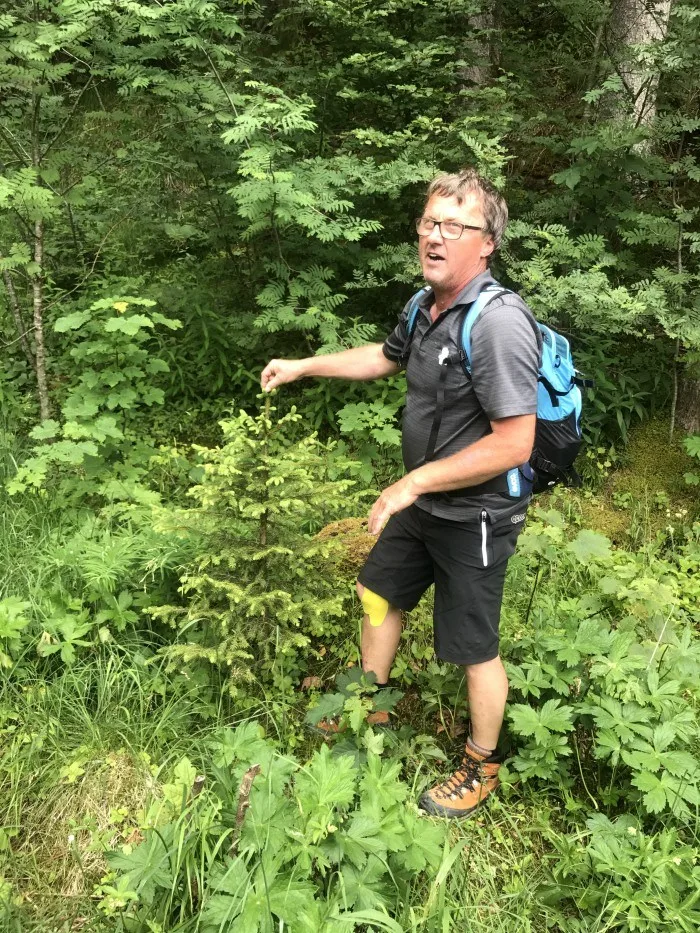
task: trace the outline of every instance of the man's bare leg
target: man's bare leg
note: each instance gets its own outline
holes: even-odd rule
[[[372,625],[367,614],[363,617],[361,642],[362,668],[364,672],[374,672],[379,683],[386,683],[398,648],[401,634],[401,611],[395,607],[389,606],[387,613],[380,625]],[[364,592],[363,584],[357,583],[357,590],[360,600]]]
[[[456,772],[424,793],[420,799],[419,807],[432,815],[451,818],[461,818],[472,816],[499,785],[498,773],[501,759],[495,752],[503,719],[508,688],[507,678],[501,661],[498,657],[490,661],[465,667],[471,719],[471,734],[468,739],[463,758]]]
[[[506,673],[500,658],[496,656],[493,660],[465,667],[471,723],[471,738],[478,750],[491,751],[496,749],[503,721],[508,691],[508,683]]]

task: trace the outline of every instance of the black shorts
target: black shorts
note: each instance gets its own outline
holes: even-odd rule
[[[504,581],[509,557],[514,553],[517,539],[523,525],[528,498],[514,502],[505,500],[502,508],[483,508],[473,521],[454,521],[437,517],[414,505],[391,517],[358,576],[358,581],[365,587],[387,600],[391,605],[406,611],[413,609],[431,584],[435,583],[434,622],[434,644],[437,658],[460,665],[480,663],[497,658],[499,650],[499,622]]]

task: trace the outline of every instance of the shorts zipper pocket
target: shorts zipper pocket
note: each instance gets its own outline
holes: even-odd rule
[[[488,518],[486,510],[482,509],[480,518],[481,522],[481,540],[482,560],[484,568],[488,566],[487,534],[487,520]]]

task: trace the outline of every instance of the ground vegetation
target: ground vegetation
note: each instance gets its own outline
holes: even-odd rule
[[[700,199],[697,1],[570,0],[526,6],[507,0],[301,0],[161,0],[11,0],[0,11],[0,915],[9,933],[232,931],[505,931],[692,931],[699,927],[700,467]],[[381,340],[420,281],[412,223],[433,174],[473,164],[504,191],[513,217],[493,272],[571,340],[577,364],[596,384],[585,392],[582,487],[538,497],[509,570],[502,623],[504,656],[511,684],[503,747],[508,756],[502,792],[471,822],[449,826],[419,816],[414,800],[449,768],[469,725],[461,672],[433,657],[430,597],[408,617],[388,692],[360,674],[354,576],[370,543],[363,520],[378,490],[399,476],[403,376],[368,384],[302,381],[263,399],[258,374],[271,357],[300,357]],[[399,728],[389,733],[366,726],[365,713],[379,704],[391,710]],[[324,715],[338,716],[344,730],[327,745],[308,729]]]

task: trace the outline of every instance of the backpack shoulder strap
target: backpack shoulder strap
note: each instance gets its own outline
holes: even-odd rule
[[[412,339],[416,326],[419,310],[420,302],[422,298],[427,292],[429,289],[426,285],[413,295],[409,302],[409,306],[407,318],[407,329],[409,340]]]
[[[471,376],[471,331],[479,316],[491,301],[506,294],[511,294],[510,290],[504,288],[495,282],[482,290],[475,301],[465,311],[460,330],[461,361],[466,374]]]
[[[416,327],[420,306],[420,301],[429,290],[429,286],[424,286],[412,296],[408,303],[407,317],[406,322],[407,336],[400,359],[401,365],[405,366],[410,352],[410,348],[412,340]]]

